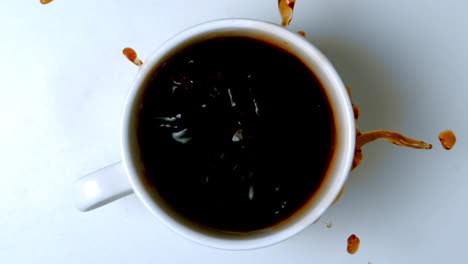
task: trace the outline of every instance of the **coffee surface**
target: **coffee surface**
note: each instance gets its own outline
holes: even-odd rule
[[[301,61],[285,51],[268,43],[241,37],[228,37],[208,40],[195,44],[172,56],[154,75],[145,92],[138,124],[138,140],[146,177],[164,200],[182,216],[206,227],[228,231],[250,231],[270,227],[291,215],[309,200],[322,181],[333,151],[334,129],[332,112],[321,85],[314,75]]]

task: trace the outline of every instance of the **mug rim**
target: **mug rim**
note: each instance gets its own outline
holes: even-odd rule
[[[139,71],[125,102],[121,123],[121,153],[124,167],[133,190],[148,210],[169,228],[179,234],[200,244],[222,249],[241,250],[259,248],[278,243],[295,235],[306,228],[322,215],[325,210],[331,206],[344,185],[351,167],[355,145],[355,137],[354,116],[350,100],[343,82],[332,65],[324,55],[311,43],[301,36],[273,23],[250,19],[222,19],[207,22],[193,26],[177,34],[165,42],[144,62]],[[293,222],[286,226],[240,234],[219,233],[218,231],[206,230],[192,226],[172,215],[168,214],[169,210],[161,201],[156,202],[152,191],[139,176],[144,168],[138,164],[139,156],[136,150],[135,135],[136,114],[141,106],[141,98],[146,86],[155,70],[169,57],[183,45],[188,46],[197,39],[205,39],[210,36],[228,32],[261,34],[262,38],[267,37],[282,44],[301,49],[304,56],[295,55],[301,58],[321,81],[332,109],[336,135],[335,150],[325,177],[325,186],[318,187],[324,194],[313,194],[317,199],[312,199],[309,206],[302,206],[300,210],[305,209]]]

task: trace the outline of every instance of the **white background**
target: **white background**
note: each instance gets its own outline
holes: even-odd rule
[[[122,56],[122,48],[133,47],[143,60],[165,40],[186,27],[216,18],[241,17],[280,22],[275,0],[170,0],[124,0],[76,1],[56,0],[45,7],[37,0],[0,2],[0,263],[327,263],[426,263],[466,263],[468,227],[468,121],[468,2],[463,0],[396,0],[386,1],[364,0],[298,0],[291,30],[306,30],[309,39],[328,56],[344,80],[353,90],[354,100],[362,108],[361,125],[363,130],[390,129],[433,143],[435,148],[430,151],[405,149],[381,141],[364,148],[366,159],[358,169],[352,172],[342,199],[323,216],[322,220],[332,222],[333,228],[327,228],[324,222],[317,223],[291,239],[268,248],[252,251],[236,252],[217,250],[195,244],[169,231],[150,215],[133,195],[89,213],[80,213],[74,208],[71,191],[74,180],[87,173],[119,160],[119,120],[124,98],[138,69]],[[443,150],[436,136],[445,129],[452,129],[458,136],[458,143],[452,151]],[[354,233],[361,237],[361,248],[355,256],[346,253],[346,238]]]

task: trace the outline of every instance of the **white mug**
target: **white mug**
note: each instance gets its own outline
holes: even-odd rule
[[[345,183],[353,160],[355,144],[355,136],[354,118],[351,103],[345,87],[332,65],[320,51],[300,35],[275,24],[249,19],[223,19],[197,25],[178,34],[166,42],[142,65],[126,100],[121,123],[121,153],[122,161],[82,177],[75,184],[75,199],[78,209],[85,211],[94,209],[134,192],[153,215],[175,232],[198,243],[221,249],[243,250],[263,247],[277,243],[293,236],[317,220],[334,201]],[[205,39],[226,36],[242,36],[262,40],[284,49],[301,59],[303,63],[313,71],[322,84],[332,109],[335,126],[335,148],[323,182],[307,203],[285,221],[270,228],[244,233],[230,233],[203,228],[176,214],[161,198],[155,190],[147,185],[143,175],[136,135],[136,122],[145,89],[155,71],[171,55],[195,42]]]

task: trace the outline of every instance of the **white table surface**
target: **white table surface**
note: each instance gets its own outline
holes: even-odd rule
[[[186,27],[216,18],[241,17],[280,22],[275,0],[197,0],[74,1],[56,0],[45,7],[37,1],[0,1],[0,170],[0,263],[291,263],[466,263],[468,227],[468,104],[468,2],[463,0],[398,0],[386,1],[364,0],[298,0],[291,30],[306,30],[309,39],[329,57],[346,83],[352,88],[355,100],[362,109],[361,126],[363,130],[387,128],[433,143],[435,148],[430,151],[405,149],[381,141],[365,148],[366,159],[358,169],[352,172],[342,199],[321,218],[334,224],[330,229],[322,222],[312,225],[302,233],[282,243],[260,250],[237,252],[217,250],[198,245],[171,232],[150,215],[134,195],[88,213],[81,213],[74,208],[71,192],[74,180],[87,173],[119,160],[119,120],[123,102],[137,70],[121,53],[123,48],[129,46],[135,49],[143,60],[165,40]],[[436,136],[444,129],[452,129],[458,136],[458,143],[452,151],[442,149]],[[355,256],[346,253],[346,238],[354,233],[361,237],[361,248]]]

